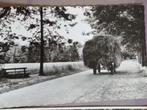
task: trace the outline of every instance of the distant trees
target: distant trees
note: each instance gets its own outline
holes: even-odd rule
[[[0,63],[2,63],[2,64],[6,62],[7,59],[5,58],[6,54],[6,53],[9,49],[9,47],[8,43],[0,42]]]
[[[28,48],[28,61],[26,62],[33,62],[31,63],[36,62],[40,62],[40,44],[36,42],[30,42],[30,44]]]
[[[71,45],[69,49],[70,53],[69,53],[71,61],[76,61],[80,59],[79,57],[78,48],[78,44],[80,43],[76,42],[72,42],[74,43]]]
[[[30,45],[28,46],[23,46],[13,45],[9,47],[10,44],[6,44],[2,42],[0,45],[1,49],[0,54],[1,63],[26,63],[30,62],[31,63],[40,62],[40,43],[34,42],[30,42]],[[80,56],[79,55],[78,51],[79,45],[78,47],[79,43],[78,42],[74,42],[69,44],[68,41],[66,44],[66,42],[59,45],[53,44],[48,47],[48,45],[45,45],[44,47],[45,51],[44,56],[44,62],[61,62],[74,61],[78,61]]]
[[[74,43],[70,45],[68,45],[65,43],[64,43],[57,45],[56,43],[50,44],[50,47],[47,46],[49,45],[45,45],[44,47],[45,51],[44,60],[46,62],[62,62],[71,61],[75,61],[79,60],[78,47],[78,41],[76,45],[74,41]],[[39,62],[40,60],[40,44],[38,43],[31,43],[31,44],[28,49],[28,62]]]

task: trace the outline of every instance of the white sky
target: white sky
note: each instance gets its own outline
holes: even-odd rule
[[[72,14],[76,15],[76,19],[74,21],[78,23],[73,27],[68,27],[69,33],[69,34],[66,33],[66,29],[65,27],[61,27],[60,31],[59,29],[58,32],[59,33],[65,37],[65,38],[69,38],[79,42],[82,44],[86,43],[84,42],[92,38],[92,36],[86,36],[84,35],[83,37],[82,33],[84,32],[85,33],[92,31],[92,30],[89,24],[85,21],[83,21],[87,18],[83,15],[84,11],[84,8],[78,7],[74,8],[76,7],[68,7],[68,12]],[[16,20],[16,21],[12,26],[12,32],[14,32],[19,35],[23,35],[27,37],[31,37],[32,35],[32,33],[26,30],[22,24],[21,23],[21,22]],[[21,43],[21,45],[25,45],[27,43],[25,42],[20,41],[22,40],[17,40],[18,43]],[[90,8],[88,7],[87,7],[85,8]]]

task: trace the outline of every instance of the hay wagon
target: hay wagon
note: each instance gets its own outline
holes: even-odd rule
[[[96,70],[98,69],[99,74],[101,71],[101,66],[102,66],[113,74],[114,72],[115,74],[115,70],[117,66],[118,67],[121,61],[121,51],[120,46],[118,41],[115,37],[111,36],[95,36],[94,38],[86,42],[83,49],[83,58],[84,64],[88,67],[93,69],[93,73],[96,74]]]

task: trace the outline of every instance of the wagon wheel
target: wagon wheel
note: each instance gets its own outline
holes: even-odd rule
[[[113,76],[114,72],[114,69],[112,67],[111,69],[111,73]]]
[[[93,74],[96,74],[96,68],[93,68]]]
[[[98,67],[98,71],[100,74],[101,70],[101,67],[99,63]]]
[[[115,69],[115,64],[111,64],[111,70],[110,68],[111,74],[114,74],[116,72]]]

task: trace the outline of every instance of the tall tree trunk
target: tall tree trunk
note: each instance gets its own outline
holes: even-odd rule
[[[44,57],[44,46],[43,33],[43,9],[44,8],[40,7],[40,18],[41,32],[41,39],[40,52],[40,71],[39,75],[44,75],[43,67]]]
[[[17,58],[15,58],[16,52],[16,47],[14,48],[13,59],[13,63],[15,63],[15,59]]]

